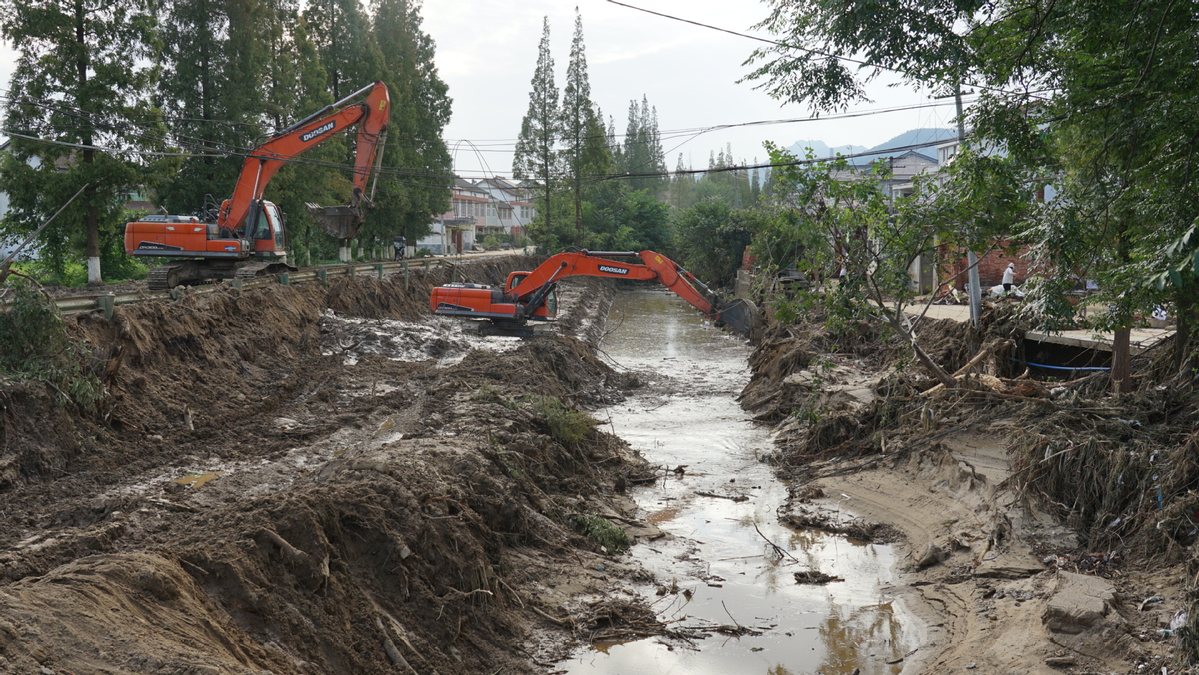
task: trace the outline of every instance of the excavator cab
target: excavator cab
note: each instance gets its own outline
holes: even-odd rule
[[[552,318],[556,316],[557,312],[556,284],[548,290],[542,305],[543,311],[539,308],[535,315],[538,318]],[[531,273],[529,272],[517,271],[509,274],[505,287],[505,294],[511,294],[516,287]]]
[[[254,242],[254,250],[257,255],[286,255],[286,241],[283,216],[278,207],[274,203],[263,200],[256,200],[247,217],[246,229],[248,233],[247,238]]]

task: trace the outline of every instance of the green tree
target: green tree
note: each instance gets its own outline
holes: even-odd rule
[[[966,82],[980,87],[980,101],[971,108],[972,142],[1002,147],[1033,176],[1056,185],[1060,199],[1035,212],[1022,234],[1032,244],[1040,266],[1049,271],[1032,304],[1044,313],[1066,308],[1063,279],[1081,270],[1100,283],[1104,298],[1116,306],[1107,323],[1116,330],[1112,383],[1125,391],[1131,384],[1127,370],[1129,329],[1136,314],[1172,302],[1185,323],[1194,314],[1197,241],[1185,237],[1199,211],[1199,196],[1193,188],[1199,157],[1190,149],[1199,131],[1199,112],[1193,104],[1199,85],[1192,58],[1199,19],[1190,6],[1169,0],[1042,0],[992,3],[862,2],[848,6],[831,0],[771,0],[772,13],[761,26],[781,35],[783,44],[803,44],[815,50],[804,52],[783,47],[760,50],[750,60],[756,67],[749,75],[779,99],[808,103],[818,110],[833,110],[864,97],[863,80],[883,69],[901,71],[910,81],[947,92]],[[856,73],[844,59],[828,58],[829,54],[859,54],[864,66]],[[1026,182],[1019,189],[1027,194],[1040,186]],[[1195,326],[1189,323],[1183,332],[1193,337]]]
[[[369,18],[362,10],[357,0],[319,0],[308,6],[304,14],[311,38],[316,47],[327,76],[327,87],[335,100],[339,100],[378,79],[384,69],[382,58],[371,30]]]
[[[559,92],[554,82],[553,61],[549,48],[550,28],[547,16],[543,23],[543,35],[539,44],[537,65],[533,76],[528,109],[523,119],[514,154],[513,165],[513,177],[524,181],[539,193],[536,219],[539,223],[531,227],[531,233],[540,231],[546,237],[560,238],[553,226],[555,206],[552,196],[559,174],[557,147],[560,136],[560,119],[558,109]],[[536,235],[531,235],[541,244]]]
[[[591,101],[581,17],[576,6],[576,20],[565,84],[563,88],[559,127],[561,131],[564,178],[569,181],[574,207],[574,219],[577,231],[576,242],[582,244],[584,236],[584,221],[582,213],[584,173],[588,150],[594,152],[602,147],[594,137],[597,133],[602,136],[602,129],[597,122],[597,114]],[[592,158],[592,164],[603,159]]]
[[[267,114],[275,130],[281,130],[334,102],[326,87],[327,76],[314,45],[308,35],[307,24],[291,0],[268,0],[271,19],[267,27],[271,57],[268,64],[267,97]],[[289,163],[282,167],[269,185],[265,196],[279,205],[287,220],[288,246],[296,261],[307,266],[316,260],[336,257],[337,242],[318,227],[305,206],[309,203],[328,205],[339,201],[333,184],[342,177],[327,165],[342,162],[346,147],[335,140],[309,150],[300,162]]]
[[[906,318],[905,307],[913,301],[916,291],[908,274],[914,259],[931,251],[935,242],[951,245],[961,242],[953,210],[959,208],[955,196],[937,194],[933,183],[917,179],[915,195],[891,201],[878,186],[889,176],[881,162],[870,173],[856,173],[842,158],[831,162],[798,161],[788,153],[769,144],[775,179],[773,215],[758,210],[760,217],[750,226],[755,235],[753,250],[767,277],[782,269],[796,269],[814,281],[838,276],[838,283],[827,289],[818,289],[799,298],[799,305],[810,306],[817,302],[816,294],[821,294],[828,326],[842,331],[860,321],[882,320],[911,347],[918,361],[942,383],[955,387],[952,379],[919,345],[915,323]],[[785,317],[795,316],[796,306],[789,298],[776,298],[776,307]]]
[[[587,239],[585,245],[594,250],[642,251],[649,250],[668,252],[672,249],[673,239],[669,205],[643,191],[629,191],[618,181],[604,181],[597,189],[593,199],[584,204],[584,215],[587,225]]]
[[[669,195],[669,202],[677,209],[685,209],[693,205],[695,201],[694,195],[696,182],[689,166],[684,163],[682,153],[680,153],[678,159],[675,172],[671,179]]]
[[[230,195],[245,154],[263,133],[262,116],[266,111],[258,84],[265,71],[267,53],[259,31],[246,29],[250,25],[261,26],[261,7],[247,0],[171,0],[166,4],[161,36],[162,47],[155,59],[162,73],[156,94],[168,119],[170,145],[195,153],[184,160],[179,171],[156,183],[157,202],[171,213],[192,214],[219,206],[219,201]]]
[[[11,0],[2,14],[2,36],[18,50],[18,60],[9,86],[4,127],[14,135],[11,151],[0,166],[0,178],[11,204],[1,226],[7,234],[32,231],[84,184],[90,187],[40,237],[42,259],[59,275],[81,250],[87,262],[89,284],[102,284],[101,259],[121,260],[123,205],[128,193],[144,181],[145,168],[138,151],[157,145],[157,117],[148,97],[155,73],[146,63],[156,47],[154,7],[148,2],[85,3],[80,0]]]
[[[629,103],[628,119],[621,157],[622,162],[618,169],[629,176],[628,182],[633,190],[647,190],[655,194],[662,190],[666,176],[665,159],[659,132],[656,108],[649,106],[647,98],[644,94],[640,105],[634,100]]]
[[[675,249],[680,263],[713,288],[731,285],[735,279],[745,248],[750,244],[755,221],[760,216],[749,210],[734,211],[723,199],[708,198],[683,211],[675,212],[673,219],[673,228],[675,232]]]
[[[443,129],[450,119],[452,101],[434,63],[435,43],[423,30],[419,4],[410,0],[375,0],[373,28],[384,66],[383,80],[388,85],[392,106],[382,166],[391,167],[395,175],[380,177],[375,209],[360,234],[386,242],[396,235],[402,235],[412,242],[429,233],[432,218],[449,210],[453,163],[443,138]]]

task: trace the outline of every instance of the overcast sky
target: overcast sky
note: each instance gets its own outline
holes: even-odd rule
[[[783,105],[747,84],[735,84],[749,69],[741,65],[758,43],[743,38],[647,14],[601,0],[579,0],[593,98],[606,116],[614,116],[618,133],[625,131],[629,101],[646,96],[657,112],[669,169],[674,169],[679,155],[696,168],[706,168],[709,154],[731,145],[736,158],[765,160],[764,139],[786,146],[802,139],[822,140],[830,145],[858,144],[872,147],[914,127],[952,127],[952,105],[848,119],[835,119],[714,131],[698,135],[681,132],[726,124],[809,117],[810,111],[800,105]],[[549,17],[557,85],[564,85],[577,3],[560,0],[425,0],[423,29],[436,41],[436,63],[453,99],[453,118],[444,132],[459,174],[469,178],[510,173],[511,153],[526,107],[545,15]],[[742,32],[765,17],[767,5],[756,0],[622,0],[636,6]],[[869,87],[874,103],[856,105],[856,111],[934,103],[926,92],[916,92],[905,86],[887,87],[885,79]],[[0,50],[0,90],[6,91],[15,55],[6,44]]]
[[[733,123],[809,117],[811,112],[801,105],[783,105],[748,84],[735,84],[749,69],[741,65],[758,44],[751,40],[647,14],[601,0],[579,0],[592,95],[606,116],[614,116],[618,133],[626,129],[628,101],[646,96],[657,111],[669,170],[674,168],[680,155],[696,168],[706,168],[710,152],[731,145],[736,158],[765,160],[764,139],[786,146],[802,139],[822,140],[831,145],[853,144],[874,146],[914,127],[952,127],[952,105],[845,120],[829,120],[713,131],[692,138],[671,132]],[[544,15],[549,17],[557,83],[563,86],[574,28],[575,3],[561,0],[426,0],[423,10],[424,28],[437,42],[437,64],[454,100],[452,120],[445,133],[459,173],[468,177],[510,171],[512,146],[527,108]],[[766,15],[767,5],[756,0],[621,0],[632,5],[746,33]],[[881,83],[870,88],[874,103],[856,106],[863,110],[936,102],[906,86],[890,88]],[[464,140],[473,141],[483,152],[475,153]]]

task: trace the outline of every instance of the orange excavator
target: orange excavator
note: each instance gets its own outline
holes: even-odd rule
[[[534,333],[528,322],[548,321],[557,315],[555,287],[565,277],[581,275],[621,279],[657,281],[695,307],[713,322],[723,323],[742,335],[748,336],[753,326],[755,311],[751,303],[742,299],[726,303],[688,271],[664,256],[653,251],[631,252],[592,252],[584,250],[553,255],[531,272],[517,271],[509,274],[503,289],[494,289],[488,285],[463,283],[446,284],[433,289],[429,303],[434,314],[484,320],[478,332],[484,335],[531,337]],[[638,259],[626,263],[618,259]]]
[[[308,209],[322,230],[342,241],[343,257],[349,239],[353,238],[373,205],[366,193],[368,180],[382,154],[390,110],[388,89],[380,80],[278,132],[247,155],[232,196],[222,203],[213,223],[193,216],[152,215],[126,224],[125,249],[130,256],[169,257],[178,259],[151,270],[147,283],[152,291],[217,279],[242,279],[297,270],[287,263],[285,219],[276,205],[263,199],[263,194],[272,177],[283,165],[349,127],[358,126],[350,205],[325,207],[308,204]]]

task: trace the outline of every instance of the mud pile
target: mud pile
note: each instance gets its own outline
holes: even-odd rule
[[[348,279],[333,284],[224,291],[120,308],[111,322],[94,313],[77,318],[74,329],[89,341],[110,395],[93,415],[60,404],[38,385],[9,385],[0,394],[0,672],[229,673],[535,672],[531,656],[522,646],[531,626],[569,613],[545,584],[605,554],[601,543],[577,533],[578,519],[627,508],[612,492],[618,476],[642,464],[620,441],[601,432],[572,406],[619,397],[619,379],[572,334],[491,344],[426,316],[430,287],[451,280],[449,270],[422,276]],[[611,288],[593,281],[566,288],[579,300],[561,323],[585,335],[601,320]],[[459,272],[479,283],[509,269],[482,269]],[[515,258],[502,265],[528,267],[527,259]]]

